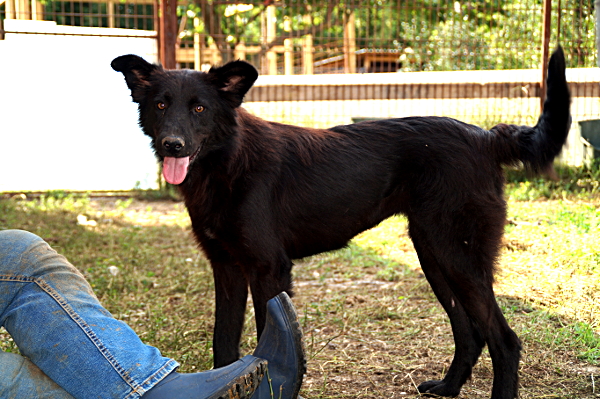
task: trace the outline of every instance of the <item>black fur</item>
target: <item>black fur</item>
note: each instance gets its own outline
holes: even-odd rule
[[[252,293],[259,333],[265,323],[265,302],[283,290],[292,293],[291,260],[342,247],[355,235],[374,226],[393,214],[404,213],[409,220],[409,231],[427,279],[450,318],[456,346],[454,360],[443,380],[421,383],[418,391],[445,396],[456,396],[470,375],[485,343],[489,348],[494,370],[493,399],[511,399],[517,397],[520,342],[504,318],[495,300],[492,286],[495,266],[505,222],[506,205],[503,196],[504,179],[502,165],[522,164],[536,172],[549,168],[566,140],[570,122],[570,97],[565,77],[564,54],[559,47],[549,63],[548,94],[543,113],[535,127],[499,124],[489,131],[445,117],[416,117],[364,122],[322,130],[298,127],[265,121],[237,107],[258,75],[252,66],[240,60],[205,73],[183,70],[164,70],[130,54],[113,60],[112,68],[123,73],[139,109],[141,128],[151,137],[157,157],[164,162],[169,156],[173,162],[190,157],[188,172],[179,186],[191,218],[194,234],[212,264],[216,293],[216,316],[214,336],[215,367],[237,360],[248,290]]]

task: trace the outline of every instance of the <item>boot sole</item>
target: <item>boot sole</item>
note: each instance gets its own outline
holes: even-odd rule
[[[307,369],[304,342],[302,338],[303,336],[299,323],[297,320],[297,314],[295,309],[288,294],[284,292],[277,296],[279,304],[283,309],[287,317],[287,319],[290,323],[289,327],[293,334],[293,337],[296,348],[300,348],[300,356],[297,356],[298,360],[297,368],[298,370],[295,381],[297,381],[292,397],[293,398],[299,398],[299,392],[302,384],[304,373],[305,375]]]
[[[239,377],[231,382],[228,387],[225,387],[226,391],[222,392],[210,397],[209,399],[247,399],[251,398],[255,390],[257,389],[265,374],[267,362],[263,361],[258,364],[254,370],[249,372],[249,373]]]

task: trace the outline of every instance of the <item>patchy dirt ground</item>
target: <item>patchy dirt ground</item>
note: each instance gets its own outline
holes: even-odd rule
[[[453,340],[448,320],[424,278],[402,220],[392,220],[359,237],[346,249],[295,261],[295,298],[308,356],[308,370],[301,393],[306,399],[329,398],[419,398],[416,388],[423,381],[442,378],[453,357]],[[183,372],[210,368],[213,297],[211,271],[193,241],[185,208],[180,202],[113,199],[93,199],[85,206],[44,205],[18,206],[0,218],[4,228],[24,228],[42,235],[69,257],[89,278],[103,303],[118,317],[124,319],[150,344],[158,346],[165,354],[181,361]],[[520,374],[520,399],[547,398],[597,398],[596,376],[600,375],[598,367],[582,360],[580,338],[572,333],[573,319],[540,306],[529,298],[528,288],[516,277],[527,274],[519,269],[536,262],[544,264],[543,249],[536,249],[526,234],[508,236],[504,251],[506,279],[500,275],[498,300],[510,324],[522,339],[523,350]],[[485,350],[470,379],[465,385],[459,398],[489,399],[493,376],[491,361]],[[255,343],[251,305],[242,346],[243,351],[251,352]],[[6,348],[12,345],[0,331],[0,347]],[[106,273],[112,265],[121,271],[116,277]],[[83,213],[90,225],[77,224]],[[528,208],[525,213],[532,214],[536,210]]]
[[[307,398],[410,398],[419,397],[416,387],[423,381],[442,378],[453,357],[453,339],[445,313],[437,303],[423,277],[417,274],[392,284],[379,284],[381,281],[349,280],[344,282],[328,280],[313,284],[301,280],[297,282],[298,295],[295,300],[300,309],[309,356],[309,369],[303,389]],[[541,342],[523,339],[523,356],[520,374],[521,382],[520,398],[592,398],[597,397],[592,391],[592,379],[600,369],[578,360],[571,351],[546,346]],[[489,398],[493,377],[492,364],[485,350],[470,379],[463,388],[460,398]],[[529,311],[524,309],[512,315],[512,321],[526,324]],[[499,299],[513,302],[512,298]]]
[[[373,250],[368,237],[344,250],[295,261],[295,302],[303,329],[308,358],[308,370],[301,393],[306,398],[420,398],[416,388],[423,380],[442,379],[453,357],[453,341],[449,322],[420,270],[417,258],[404,225],[399,223],[390,248],[381,251]],[[518,296],[518,292],[511,292],[512,296],[499,296],[498,301],[506,311],[506,317],[524,342],[520,375],[520,398],[597,398],[594,376],[600,375],[600,368],[580,360],[568,346],[553,343],[553,330],[559,330],[563,324],[562,319],[535,308]],[[168,201],[147,203],[135,201],[123,210],[123,217],[138,224],[183,223],[186,212],[181,203]],[[485,349],[471,379],[465,384],[459,398],[489,398],[493,379],[492,363]],[[527,244],[508,239],[505,251],[527,250]],[[110,202],[99,207],[111,207]]]

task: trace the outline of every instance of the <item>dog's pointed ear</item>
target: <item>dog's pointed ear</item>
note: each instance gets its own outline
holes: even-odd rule
[[[144,90],[150,85],[149,80],[152,74],[163,70],[161,66],[150,64],[141,57],[134,55],[124,55],[114,59],[111,63],[111,66],[115,71],[122,72],[125,78],[128,87],[131,91],[131,94],[134,101],[139,103],[142,99]]]
[[[250,64],[240,60],[227,63],[223,66],[216,68],[212,67],[208,73],[209,79],[217,88],[223,97],[234,107],[239,107],[241,104],[245,95],[255,82],[258,76],[257,70]]]

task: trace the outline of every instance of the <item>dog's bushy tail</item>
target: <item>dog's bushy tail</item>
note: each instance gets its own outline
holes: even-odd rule
[[[534,127],[500,124],[490,129],[494,136],[492,149],[500,163],[507,165],[517,165],[521,163],[528,169],[536,173],[550,170],[554,159],[560,152],[566,140],[571,123],[570,108],[570,95],[565,74],[565,57],[560,45],[554,52],[549,60],[547,83],[547,93],[542,114]]]

